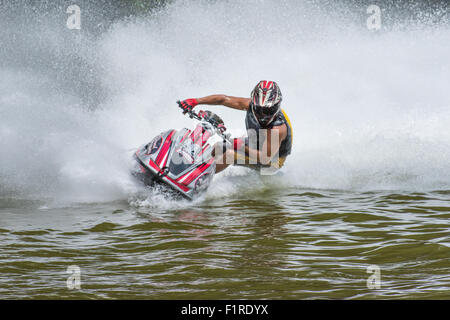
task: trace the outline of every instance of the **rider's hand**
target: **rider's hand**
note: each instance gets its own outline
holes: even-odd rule
[[[178,105],[179,104],[182,109],[183,107],[184,113],[192,111],[193,108],[199,104],[195,98],[193,99],[187,99],[182,101],[178,101]]]

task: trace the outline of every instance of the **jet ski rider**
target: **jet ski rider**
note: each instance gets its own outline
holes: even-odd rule
[[[248,137],[233,139],[233,148],[228,148],[223,155],[223,158],[216,162],[216,174],[226,168],[231,164],[242,165],[255,169],[268,168],[266,167],[278,169],[282,167],[287,156],[291,153],[292,141],[292,129],[289,118],[280,106],[282,99],[282,95],[279,87],[276,82],[263,80],[258,83],[251,93],[250,98],[226,96],[227,95],[212,95],[200,98],[193,98],[180,101],[180,106],[186,111],[190,111],[198,105],[223,105],[235,109],[246,111],[246,117],[245,121]],[[231,161],[226,161],[229,159],[234,159]]]

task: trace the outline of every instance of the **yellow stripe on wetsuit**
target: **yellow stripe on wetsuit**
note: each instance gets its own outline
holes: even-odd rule
[[[287,123],[289,126],[291,134],[291,148],[292,146],[293,136],[293,132],[291,123],[289,118],[286,113],[285,113],[283,109],[281,109],[281,111],[283,114],[287,122]]]

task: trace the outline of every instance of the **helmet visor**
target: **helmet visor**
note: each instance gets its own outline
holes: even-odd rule
[[[263,123],[268,124],[272,119],[274,115],[278,112],[280,105],[279,103],[278,103],[271,107],[266,107],[258,106],[252,103],[252,110],[255,116],[260,123]]]

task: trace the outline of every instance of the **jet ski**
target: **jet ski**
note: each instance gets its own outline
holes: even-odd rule
[[[190,118],[199,121],[193,130],[186,128],[179,130],[171,129],[161,133],[144,145],[140,146],[134,154],[134,167],[131,173],[146,186],[162,185],[187,199],[191,200],[207,190],[214,176],[216,167],[214,156],[214,150],[216,143],[221,142],[221,146],[231,143],[229,134],[225,134],[226,129],[223,120],[211,111],[185,112]]]

